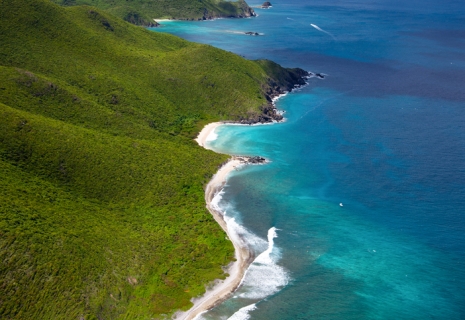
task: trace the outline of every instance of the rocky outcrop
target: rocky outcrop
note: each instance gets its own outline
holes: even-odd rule
[[[241,1],[240,4],[240,8],[242,12],[238,17],[241,18],[253,17],[257,15],[256,14],[252,8],[244,1]]]
[[[299,68],[289,69],[284,68],[270,61],[264,61],[265,66],[271,66],[274,68],[273,72],[269,72],[270,76],[265,91],[265,96],[267,100],[267,104],[261,107],[261,113],[254,113],[245,118],[242,118],[237,122],[241,124],[259,124],[277,122],[284,120],[283,114],[274,105],[273,100],[278,96],[286,93],[306,84],[306,80],[314,74]]]
[[[271,6],[272,8],[272,4],[269,2],[268,1],[264,2],[261,6],[261,8],[266,9],[270,8]]]
[[[240,0],[234,3],[227,1],[222,1],[218,3],[218,9],[213,11],[209,10],[206,7],[204,10],[203,16],[197,20],[211,20],[217,18],[244,18],[253,17],[257,15],[252,8],[243,0]]]
[[[306,80],[314,74],[299,68],[294,69],[287,69],[288,73],[284,79],[270,79],[268,83],[269,87],[266,93],[267,100],[271,102],[273,98],[278,96],[287,92],[291,92],[292,90],[302,86],[306,84]]]
[[[144,21],[140,26],[151,28],[160,26],[160,24],[155,21],[151,22],[152,21]]]
[[[238,160],[242,163],[245,164],[263,164],[268,162],[265,158],[258,156],[234,156],[233,159]]]
[[[261,112],[263,113],[250,115],[248,118],[239,120],[239,123],[253,125],[251,124],[278,122],[283,120],[283,116],[272,103],[269,104],[261,107]]]

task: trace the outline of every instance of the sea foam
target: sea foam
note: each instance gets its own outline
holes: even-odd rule
[[[267,242],[253,233],[248,230],[240,224],[237,220],[237,215],[231,205],[223,203],[221,203],[224,192],[223,189],[215,195],[210,204],[213,209],[221,214],[227,226],[229,236],[233,242],[238,244],[243,247],[247,247],[250,249],[254,249],[258,251],[262,251],[266,248]]]
[[[257,302],[276,293],[289,283],[290,277],[288,271],[277,264],[280,258],[280,250],[275,245],[274,239],[278,236],[277,232],[279,229],[272,227],[268,230],[267,237],[267,242],[240,224],[240,214],[235,211],[233,205],[227,202],[223,201],[224,190],[220,190],[214,197],[211,202],[211,207],[222,215],[226,223],[228,230],[228,234],[232,241],[257,253],[261,252],[255,259],[246,271],[239,288],[235,295],[236,298],[247,299],[252,300],[249,305],[240,309],[229,318],[235,320],[246,320],[250,318],[249,312],[255,309]]]
[[[284,286],[288,284],[290,277],[287,270],[276,263],[280,257],[279,250],[274,245],[274,241],[273,239],[277,237],[277,228],[273,227],[268,230],[268,248],[257,257],[247,270],[242,283],[242,287],[238,296],[242,298],[253,299],[263,299],[281,290]]]
[[[256,305],[254,304],[250,304],[252,305],[249,305],[240,309],[236,312],[230,317],[229,316],[228,320],[246,320],[250,319],[251,316],[250,316],[249,312],[254,310],[256,309]]]
[[[218,134],[214,131],[216,131],[216,128],[210,132],[206,138],[205,141],[213,141],[217,139],[218,138]]]

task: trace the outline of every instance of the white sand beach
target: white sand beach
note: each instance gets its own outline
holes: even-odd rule
[[[215,129],[220,126],[224,124],[225,123],[219,122],[215,122],[213,123],[207,124],[201,131],[195,140],[200,146],[206,148],[206,143],[209,139],[209,136],[214,133]]]
[[[203,312],[212,308],[229,297],[239,286],[247,268],[251,263],[253,258],[249,250],[238,243],[233,242],[235,249],[235,255],[236,261],[230,264],[228,268],[229,277],[224,280],[219,280],[215,282],[214,286],[210,289],[202,296],[193,300],[194,306],[186,312],[180,312],[175,315],[175,319],[181,320],[186,320],[193,319]],[[205,193],[205,197],[208,209],[219,224],[227,234],[229,239],[235,239],[229,234],[226,222],[225,222],[221,213],[216,211],[212,206],[212,200],[217,193],[220,192],[226,181],[228,174],[238,166],[244,165],[240,159],[233,157],[219,169],[207,186]],[[209,124],[203,128],[196,140],[200,146],[204,147],[208,137],[213,131],[217,127],[223,124],[219,122]]]

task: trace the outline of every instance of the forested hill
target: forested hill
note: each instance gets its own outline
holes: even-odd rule
[[[63,7],[46,0],[0,0],[0,315],[1,319],[145,319],[190,306],[190,298],[204,292],[205,283],[224,276],[221,267],[233,259],[233,247],[205,208],[203,187],[226,157],[200,148],[192,139],[205,123],[216,120],[246,118],[260,112],[260,107],[267,104],[265,94],[278,80],[267,74],[270,63],[247,61],[236,55],[209,46],[190,43],[173,36],[151,32],[123,21],[95,8],[86,6]]]
[[[201,20],[224,17],[250,17],[255,15],[254,11],[248,5],[244,0],[236,0],[232,1],[226,0],[130,0],[50,0],[58,4],[67,6],[80,5],[89,5],[97,7],[136,25],[151,26],[156,25],[155,19],[166,18],[171,19],[194,20]]]

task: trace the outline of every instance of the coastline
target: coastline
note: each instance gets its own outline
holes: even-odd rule
[[[214,307],[228,298],[239,286],[249,265],[253,260],[253,254],[242,244],[232,240],[236,238],[232,236],[228,230],[226,222],[223,218],[223,214],[215,209],[212,205],[212,200],[222,189],[230,172],[245,164],[243,157],[238,157],[232,156],[217,172],[210,181],[207,186],[205,192],[206,207],[213,216],[216,221],[226,233],[228,237],[232,242],[235,249],[235,261],[229,264],[226,271],[230,275],[224,280],[216,280],[211,288],[207,289],[204,295],[193,300],[194,306],[185,312],[179,312],[175,314],[175,319],[180,320],[190,320]],[[209,124],[204,127],[195,140],[201,146],[205,148],[208,136],[219,126],[225,124],[222,122],[215,122]]]
[[[226,233],[229,240],[231,240],[235,249],[235,259],[237,260],[230,263],[225,270],[229,275],[225,280],[215,280],[212,286],[208,288],[203,296],[192,299],[193,305],[188,311],[179,311],[174,314],[173,318],[177,320],[191,320],[196,318],[229,298],[236,290],[240,285],[245,274],[248,268],[255,258],[252,252],[240,242],[234,241],[235,237],[231,236],[226,223],[221,212],[217,211],[212,204],[214,197],[221,191],[227,180],[228,174],[239,166],[251,164],[267,163],[266,159],[259,157],[232,156],[216,173],[207,185],[205,192],[206,207],[213,216],[216,221]],[[269,106],[278,117],[274,117],[265,121],[251,121],[247,122],[237,121],[227,121],[210,123],[204,126],[195,140],[201,147],[212,150],[206,147],[206,142],[210,140],[209,136],[213,134],[216,128],[222,125],[260,125],[273,124],[286,121],[283,115],[284,111],[277,109],[275,104],[277,100],[285,96],[292,91],[300,88],[308,84],[305,80],[305,84],[298,84],[288,90],[276,89],[268,94],[268,98],[270,102]],[[304,71],[308,74],[301,79],[308,79],[313,73]]]
[[[226,123],[224,122],[214,122],[206,125],[204,127],[200,132],[195,140],[200,146],[207,149],[206,146],[206,142],[208,141],[208,137],[213,133],[216,128]],[[223,168],[222,166],[217,173],[218,174]],[[216,178],[214,176],[212,180]]]

